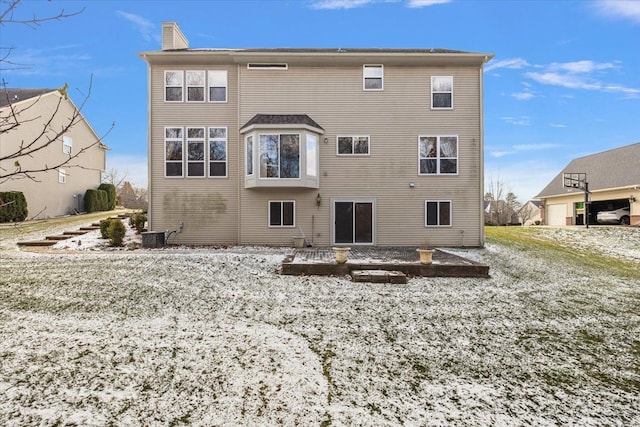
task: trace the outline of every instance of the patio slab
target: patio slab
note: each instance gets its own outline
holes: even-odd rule
[[[433,264],[421,264],[415,247],[382,248],[376,247],[363,247],[361,248],[353,248],[349,253],[347,262],[343,264],[336,263],[333,248],[309,248],[293,249],[285,258],[282,264],[282,274],[293,275],[349,275],[356,270],[372,270],[395,271],[401,272],[408,276],[421,277],[474,277],[489,278],[489,265],[479,263],[445,251],[436,249],[433,255]]]

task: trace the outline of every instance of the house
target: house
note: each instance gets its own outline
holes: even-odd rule
[[[519,223],[525,226],[534,225],[538,225],[542,223],[541,210],[542,204],[540,200],[533,199],[526,202],[518,211],[517,216],[518,214]]]
[[[565,188],[565,174],[584,174],[588,188],[588,210],[589,224],[596,224],[597,212],[622,208],[630,208],[630,224],[635,225],[640,224],[640,142],[625,146],[578,158],[571,161],[540,193],[537,197],[542,203],[542,215],[545,225],[563,226],[570,225],[584,225],[585,192],[579,183],[575,183]]]
[[[28,218],[37,219],[61,216],[83,210],[83,197],[86,190],[99,187],[106,164],[106,147],[63,89],[2,89],[0,93],[1,138],[0,143],[0,178],[0,191],[19,191],[24,194],[28,205]],[[11,174],[19,170],[23,173]]]
[[[394,245],[483,246],[483,66],[493,55],[440,49],[191,49],[186,38],[174,22],[164,22],[161,51],[140,52],[139,56],[148,63],[149,230],[176,232],[169,243],[291,245],[293,238],[303,236],[315,246],[340,245]]]
[[[503,200],[484,200],[484,225],[520,225],[518,214],[512,205]]]

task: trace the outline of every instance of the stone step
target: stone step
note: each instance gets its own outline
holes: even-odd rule
[[[91,231],[100,229],[100,225],[96,226],[91,225],[93,226],[81,227],[80,226],[80,230],[83,231]]]
[[[83,235],[87,233],[87,231],[64,231],[63,234],[64,235],[74,236]]]
[[[377,270],[354,270],[350,273],[353,282],[387,283],[396,284],[407,284],[407,277],[403,272],[399,271]]]
[[[59,241],[68,239],[72,237],[72,236],[62,234],[64,235],[46,236],[45,238],[46,240]]]
[[[39,246],[52,246],[56,244],[58,242],[55,240],[40,240],[38,241],[27,241],[17,242],[18,247],[19,246],[28,246],[32,247]]]

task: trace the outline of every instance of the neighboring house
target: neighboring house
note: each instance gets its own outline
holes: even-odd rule
[[[530,200],[521,207],[517,213],[518,217],[520,223],[525,226],[534,225],[538,225],[542,223],[541,210],[542,205],[541,201],[533,199],[535,200]]]
[[[520,223],[517,212],[506,202],[502,200],[497,201],[484,201],[484,221],[485,225],[519,225]]]
[[[579,188],[572,188],[564,187],[564,173],[585,173],[589,191],[589,224],[596,224],[597,212],[622,208],[630,208],[630,221],[632,225],[640,224],[640,142],[630,145],[574,159],[543,189],[537,197],[542,201],[542,215],[545,225],[563,226],[568,225],[584,225],[584,206],[585,196],[584,191]]]
[[[100,186],[102,173],[105,169],[107,148],[81,114],[77,115],[76,123],[64,132],[78,107],[62,92],[56,89],[1,89],[0,94],[0,115],[3,132],[0,137],[0,175],[4,175],[19,168],[24,171],[35,171],[59,165],[67,161],[66,165],[43,171],[16,175],[0,180],[0,191],[23,191],[28,204],[28,218],[37,219],[61,216],[84,210],[83,197],[86,190]],[[4,132],[16,120],[19,125],[13,129]]]
[[[398,245],[483,246],[483,66],[493,55],[434,49],[192,49],[174,22],[163,23],[162,50],[138,54],[149,64],[149,229],[154,231],[177,230],[169,243],[292,245],[292,239],[303,234],[314,246],[341,245]]]

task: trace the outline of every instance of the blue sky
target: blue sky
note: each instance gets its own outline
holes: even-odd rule
[[[571,159],[640,141],[640,1],[517,1],[429,0],[155,1],[64,1],[24,0],[15,11],[14,18],[42,17],[85,9],[79,16],[43,23],[35,29],[22,25],[6,24],[0,28],[0,47],[13,49],[8,60],[24,66],[11,68],[5,64],[0,76],[11,87],[58,87],[68,82],[72,98],[79,104],[92,81],[91,97],[83,112],[98,134],[104,134],[114,121],[116,125],[105,141],[110,148],[107,166],[125,172],[136,185],[146,185],[147,117],[147,66],[136,54],[143,51],[160,50],[161,21],[177,21],[192,47],[248,48],[253,47],[349,47],[444,48],[496,54],[485,70],[485,178],[503,181],[523,202],[537,194]]]

